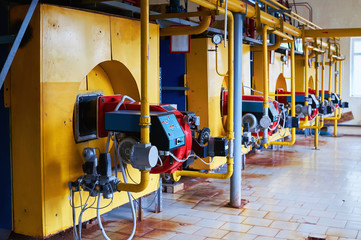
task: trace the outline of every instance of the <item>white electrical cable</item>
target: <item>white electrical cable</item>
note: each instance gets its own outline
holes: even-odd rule
[[[104,228],[103,228],[100,216],[100,206],[101,198],[101,194],[100,192],[98,196],[97,211],[97,219],[99,227],[104,238],[104,239],[108,240],[112,240],[106,235]]]
[[[256,90],[248,86],[242,85],[242,86],[251,90],[254,92],[260,93],[261,94],[265,94],[263,92],[259,91]],[[271,97],[268,97],[269,99],[278,103],[278,101]]]
[[[160,167],[164,166],[163,165],[163,162],[160,156],[158,154],[158,160],[159,160],[161,164]]]
[[[173,154],[170,152],[169,151],[169,155],[175,159],[177,161],[181,163],[182,163],[186,161],[191,157],[195,157],[201,161],[205,164],[207,165],[211,165],[213,163],[214,159],[213,157],[211,161],[212,162],[206,162],[198,156],[194,154],[193,155],[189,154],[187,158],[183,160],[179,159]]]
[[[131,206],[131,210],[133,219],[133,226],[131,234],[127,240],[132,240],[135,234],[136,228],[136,222],[137,222],[135,210],[134,203],[130,192],[127,192],[129,200]],[[127,177],[125,171],[123,164],[121,164],[123,178],[125,183],[128,183]]]
[[[134,99],[126,95],[123,95],[120,102],[118,103],[114,111],[118,111],[121,105],[124,103],[125,99],[127,99],[133,102],[136,102]]]
[[[213,159],[209,162],[204,161],[204,160],[197,155],[191,155],[188,157],[195,157],[201,161],[205,164],[207,165],[211,165],[213,163],[214,159],[214,157],[211,158]]]
[[[173,153],[169,152],[169,155],[174,158],[177,162],[183,163],[183,162],[187,161],[190,156],[190,153],[187,158],[183,160],[177,158]]]
[[[286,118],[285,120],[286,116],[285,112],[283,112],[284,118],[283,125],[280,131],[274,136],[273,136],[271,140],[269,140],[269,142],[273,141],[276,137],[278,137],[285,127]]]
[[[278,128],[280,122],[280,118],[277,122],[276,126],[273,128],[269,127],[267,128],[271,131],[273,131]]]
[[[127,192],[130,205],[131,205],[131,209],[133,220],[133,226],[132,231],[128,239],[126,240],[132,240],[135,234],[136,228],[136,222],[137,222],[135,210],[133,199],[130,192]],[[123,178],[125,183],[129,183],[128,182],[124,166],[121,161],[120,154],[117,147],[116,146],[116,139],[114,139],[114,143],[117,150],[117,157],[120,164],[121,169]]]

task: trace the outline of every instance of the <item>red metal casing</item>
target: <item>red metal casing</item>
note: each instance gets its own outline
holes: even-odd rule
[[[228,115],[228,90],[224,89],[223,88],[221,95],[221,115],[224,116]],[[263,96],[251,95],[243,95],[242,98],[242,100],[247,101],[254,101],[263,102],[264,98]],[[272,129],[276,127],[276,126],[280,120],[280,119],[277,121],[273,122],[271,126],[269,127]],[[268,101],[273,104],[279,113],[279,109],[277,105],[277,102],[273,101]],[[273,134],[275,130],[268,132],[268,135],[272,135]],[[263,132],[259,132],[258,135],[259,136],[263,136]],[[252,133],[253,136],[257,136],[257,133]]]
[[[183,160],[187,158],[191,152],[192,144],[192,134],[190,128],[188,124],[185,120],[185,115],[184,115],[176,109],[172,107],[170,112],[163,107],[167,105],[167,109],[170,109],[167,104],[161,104],[159,105],[150,105],[150,111],[159,112],[169,112],[174,113],[178,121],[184,132],[185,136],[185,145],[174,150],[173,149],[173,154],[179,159]],[[121,101],[122,95],[114,95],[110,96],[102,96],[98,97],[97,120],[97,136],[100,138],[109,136],[107,132],[104,127],[104,117],[106,112],[110,112],[114,111],[118,103]],[[182,163],[175,160],[170,165],[170,158],[168,155],[163,161],[163,165],[155,167],[151,169],[151,173],[157,174],[158,173],[171,173],[178,170],[182,170]],[[140,103],[136,102],[126,101],[120,106],[119,110],[129,110],[140,111],[141,108]]]
[[[313,109],[311,115],[307,116],[309,117],[309,120],[313,120],[317,115],[319,113],[319,109],[317,108],[318,109]],[[279,96],[281,97],[277,97],[277,101],[284,104],[288,104],[287,97],[285,96]],[[276,92],[276,94],[291,94],[291,92],[284,91],[283,89],[277,89]],[[306,94],[303,92],[295,92],[296,95],[300,95],[303,96]],[[309,88],[309,94],[314,94],[315,92],[316,91]],[[303,119],[305,118],[300,118],[301,121],[305,120]]]

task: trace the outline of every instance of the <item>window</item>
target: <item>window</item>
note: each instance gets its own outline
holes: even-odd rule
[[[361,37],[356,37],[358,38],[351,38],[351,85],[350,83],[351,91],[351,97],[361,97]]]

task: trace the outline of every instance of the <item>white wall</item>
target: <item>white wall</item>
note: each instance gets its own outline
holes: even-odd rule
[[[310,3],[313,8],[313,22],[322,27],[323,28],[361,28],[361,0],[309,0],[306,2]],[[343,65],[343,72],[342,97],[344,101],[348,101],[350,104],[350,109],[345,111],[352,110],[355,120],[346,123],[351,124],[361,124],[361,97],[350,97],[350,38],[341,38],[341,52],[346,58]],[[302,7],[297,8],[299,14],[308,18],[308,12]],[[295,2],[305,2],[301,0],[298,0]],[[328,83],[328,70],[326,74]]]

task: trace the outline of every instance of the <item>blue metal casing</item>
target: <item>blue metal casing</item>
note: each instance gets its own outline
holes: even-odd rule
[[[184,88],[184,77],[186,66],[186,53],[170,53],[170,40],[160,40],[160,56],[161,78],[162,76],[161,85],[161,102],[169,104],[176,104],[179,111],[186,111],[186,98]]]
[[[304,95],[296,95],[295,98],[295,102],[298,103],[304,103],[305,101],[305,99]],[[291,101],[291,96],[287,96],[287,102],[290,103]]]
[[[150,136],[151,143],[156,146],[157,146],[158,150],[167,151],[175,149],[185,145],[185,135],[176,117],[173,113],[165,112],[150,112],[151,119]],[[129,133],[134,133],[139,134],[140,132],[139,117],[140,119],[140,111],[120,110],[122,111],[111,112],[105,113],[105,130],[109,131]]]
[[[263,115],[263,102],[259,101],[250,101],[244,100],[242,103],[242,109],[243,113],[252,113],[256,115],[256,117],[261,118]],[[279,118],[279,114],[277,110],[273,104],[269,104],[269,116],[272,122],[278,121]]]

